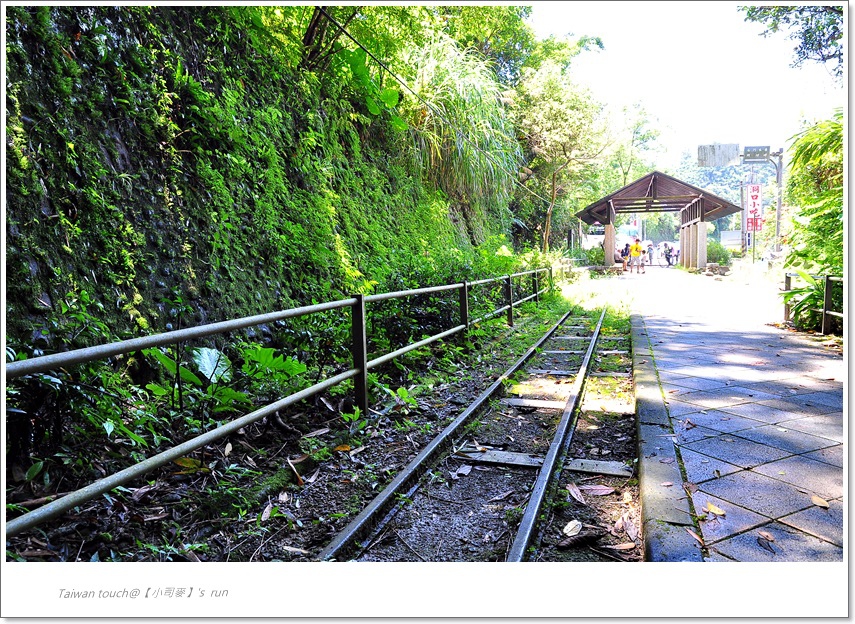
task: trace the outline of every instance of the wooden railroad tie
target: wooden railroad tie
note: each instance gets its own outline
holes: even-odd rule
[[[456,456],[476,462],[538,468],[543,465],[544,457],[525,453],[511,452],[482,447],[477,448],[471,447],[465,447],[455,452]],[[570,459],[565,462],[564,468],[570,471],[621,477],[632,477],[632,470],[622,462],[614,461],[604,461],[580,459]]]

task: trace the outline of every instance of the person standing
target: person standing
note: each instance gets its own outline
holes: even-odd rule
[[[642,247],[640,243],[640,239],[636,238],[634,243],[630,248],[630,274],[632,271],[633,267],[637,267],[637,272],[642,273],[644,272],[644,267],[641,263]]]
[[[654,248],[652,244],[653,243],[650,243],[647,248],[647,260],[649,265],[652,266],[654,258]]]

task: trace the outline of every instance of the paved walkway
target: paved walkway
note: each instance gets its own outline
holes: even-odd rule
[[[775,286],[758,275],[738,274],[720,279],[659,267],[649,267],[644,275],[626,273],[610,282],[624,293],[632,311],[639,419],[640,471],[647,561],[690,561],[811,562],[844,560],[844,447],[843,404],[845,365],[839,351],[822,344],[823,339],[807,338],[766,324],[783,320],[783,308]],[[700,518],[693,527],[692,514]]]

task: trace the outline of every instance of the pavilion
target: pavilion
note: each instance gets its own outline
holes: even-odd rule
[[[707,263],[707,222],[739,212],[743,209],[728,201],[704,190],[657,171],[654,171],[591,204],[575,215],[590,226],[596,223],[605,225],[604,248],[608,265],[608,250],[615,250],[615,216],[620,213],[680,212],[680,264],[687,268],[704,268]]]

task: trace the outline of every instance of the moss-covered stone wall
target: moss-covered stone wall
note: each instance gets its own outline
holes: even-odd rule
[[[261,23],[258,12],[245,7],[98,7],[16,6],[7,8],[6,90],[6,336],[15,348],[57,350],[103,341],[106,336],[125,337],[333,299],[407,282],[427,257],[465,260],[468,242],[450,216],[442,194],[424,185],[414,162],[408,130],[395,129],[370,115],[349,92],[346,82],[300,70]]]

